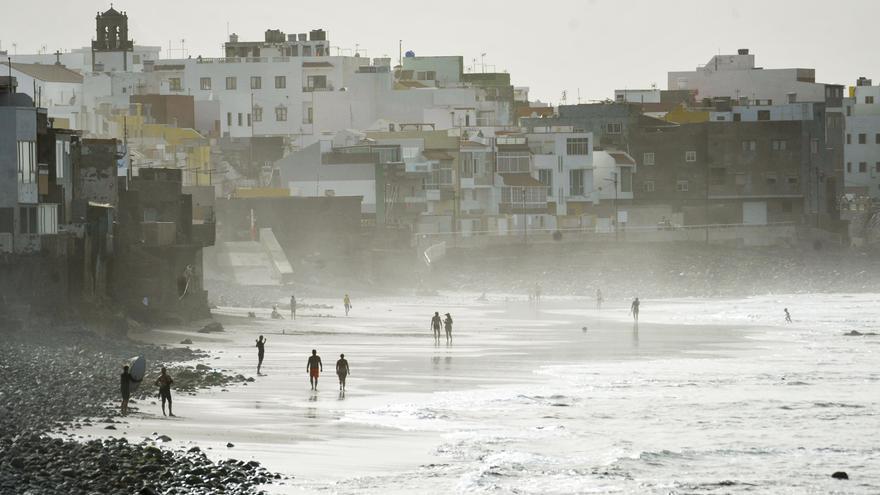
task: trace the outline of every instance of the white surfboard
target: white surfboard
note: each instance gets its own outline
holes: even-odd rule
[[[146,373],[146,359],[142,356],[132,357],[129,364],[129,371],[131,376],[134,381],[130,385],[130,390],[133,394],[137,390]]]

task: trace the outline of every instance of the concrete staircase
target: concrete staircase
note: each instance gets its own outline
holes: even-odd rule
[[[292,281],[293,273],[292,267],[270,228],[260,229],[260,241],[228,242],[218,243],[217,263],[220,269],[232,275],[236,283],[242,285],[280,285]]]

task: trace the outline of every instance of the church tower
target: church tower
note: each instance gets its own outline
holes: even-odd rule
[[[134,46],[133,41],[129,39],[128,28],[128,18],[125,12],[117,11],[112,7],[104,13],[98,13],[96,17],[96,39],[92,41],[92,70],[97,72],[128,71],[129,52],[133,51]]]

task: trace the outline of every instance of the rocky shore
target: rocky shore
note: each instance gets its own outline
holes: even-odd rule
[[[155,397],[155,367],[163,363],[175,379],[175,393],[192,393],[203,387],[247,383],[248,379],[241,375],[232,376],[195,361],[208,357],[204,353],[186,348],[164,348],[117,338],[103,338],[81,328],[70,327],[41,331],[0,329],[0,433],[0,493],[39,494],[90,494],[131,493],[192,494],[215,493],[246,494],[260,493],[259,486],[277,479],[254,462],[230,460],[214,464],[197,447],[184,452],[159,448],[162,436],[135,444],[119,439],[88,441],[74,432],[84,424],[107,423],[106,429],[115,429],[117,422],[121,365],[134,355],[145,355],[151,369],[137,395],[136,407],[142,407],[150,397]]]

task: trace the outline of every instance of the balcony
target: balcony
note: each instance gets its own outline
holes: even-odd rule
[[[328,83],[323,86],[304,86],[302,89],[303,92],[314,92],[329,91],[333,91],[334,87],[332,83]]]
[[[531,171],[531,154],[526,152],[498,152],[496,155],[496,169],[498,173],[527,173]]]

